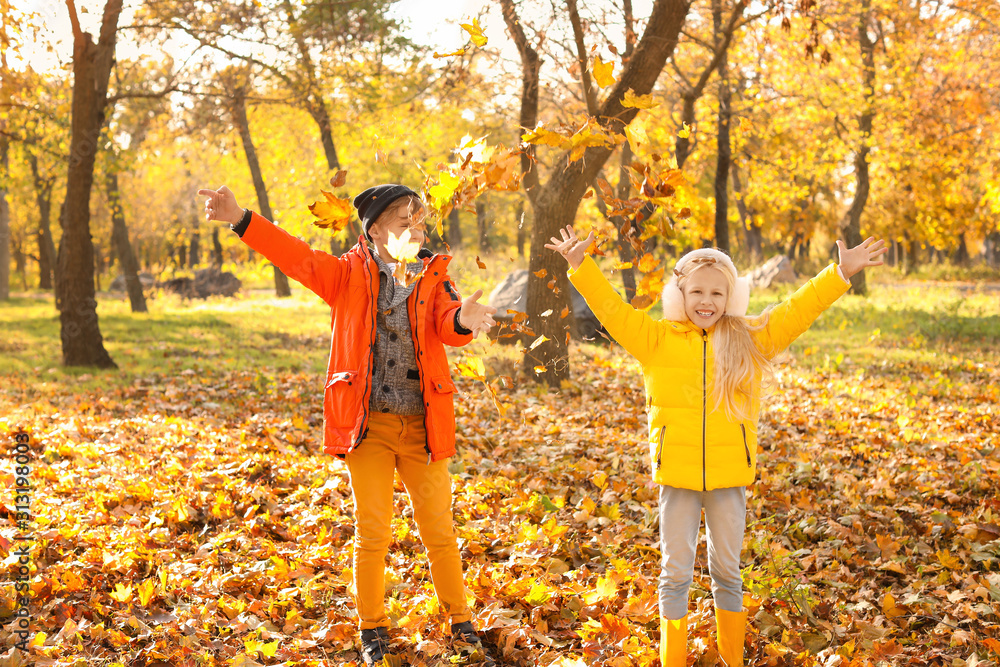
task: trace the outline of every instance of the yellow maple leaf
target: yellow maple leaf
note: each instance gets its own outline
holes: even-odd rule
[[[460,24],[462,28],[468,32],[473,43],[478,47],[482,47],[487,44],[488,38],[484,35],[483,30],[479,23],[477,18],[473,18],[471,24]]]
[[[683,123],[682,129],[677,133],[679,138],[689,138],[691,133],[691,127],[687,123]]]
[[[139,585],[138,590],[140,603],[144,607],[148,605],[155,591],[155,586],[152,579],[146,579]]]
[[[599,578],[596,586],[594,590],[584,593],[583,597],[584,601],[588,606],[596,603],[616,596],[618,592],[618,587],[611,577],[606,575]]]
[[[652,94],[648,94],[639,96],[634,93],[633,89],[629,88],[625,93],[622,100],[622,105],[627,108],[650,109],[659,105],[659,103],[653,101]]]
[[[438,183],[432,186],[428,190],[428,194],[432,200],[432,205],[436,208],[440,209],[450,203],[457,189],[461,183],[461,179],[446,171],[440,171],[439,176]]]
[[[533,130],[531,130],[522,135],[522,140],[526,143],[540,145],[546,145],[561,148],[570,148],[570,139],[563,135],[553,131],[545,129],[541,123]]]
[[[576,132],[570,139],[570,161],[572,162],[582,158],[587,148],[599,146],[611,146],[615,145],[622,139],[621,135],[613,135],[604,130],[595,120],[589,119],[587,123]]]
[[[132,599],[133,593],[133,589],[131,585],[127,586],[119,582],[116,586],[114,591],[109,594],[112,599],[122,603],[127,603]]]
[[[640,145],[649,145],[648,137],[644,120],[636,117],[630,124],[625,127],[625,134],[633,153],[638,153]]]
[[[463,55],[465,53],[465,49],[459,49],[449,53],[439,53],[435,51],[433,54],[433,58],[442,58],[446,57]]]
[[[614,83],[615,79],[613,73],[614,65],[613,61],[605,63],[599,55],[595,55],[592,70],[595,81],[602,89]]]
[[[405,229],[398,237],[394,234],[390,233],[386,244],[386,248],[391,256],[398,262],[402,264],[415,261],[420,248],[419,244],[411,241],[411,234],[409,229]]]
[[[343,229],[351,219],[352,211],[351,199],[342,199],[331,193],[321,190],[325,199],[313,203],[308,206],[311,213],[318,218],[312,224],[325,229],[330,228],[335,232]]]

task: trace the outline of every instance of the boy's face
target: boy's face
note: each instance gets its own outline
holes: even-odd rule
[[[689,319],[697,326],[703,329],[708,329],[716,323],[724,313],[728,298],[728,282],[724,274],[718,269],[711,267],[706,267],[695,271],[685,282],[683,291],[685,312]]]
[[[383,212],[371,227],[369,233],[379,252],[380,256],[384,259],[388,258],[392,261],[396,261],[388,251],[387,246],[390,236],[400,237],[408,229],[410,233],[410,242],[415,243],[422,247],[425,239],[425,222],[426,212],[422,204],[412,197],[408,197],[405,202],[393,205]]]

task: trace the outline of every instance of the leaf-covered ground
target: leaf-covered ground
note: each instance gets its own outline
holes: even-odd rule
[[[3,664],[72,665],[360,665],[350,587],[352,504],[345,466],[321,453],[317,373],[225,363],[216,338],[207,337],[192,368],[171,370],[173,352],[134,375],[97,376],[11,372],[0,394],[0,426],[26,428],[33,437],[33,624],[37,633],[29,653],[18,651],[5,623]],[[868,334],[863,341],[877,353],[852,355],[851,332],[865,311],[830,312],[783,366],[761,422],[760,475],[750,494],[750,521],[742,560],[752,625],[746,654],[750,665],[996,665],[1000,660],[1000,354],[981,345],[947,351],[948,325],[936,322],[915,343],[910,335]],[[656,489],[649,482],[643,393],[637,365],[614,346],[575,345],[573,379],[554,392],[524,384],[499,391],[507,410],[502,419],[481,383],[458,377],[459,457],[453,460],[456,517],[478,624],[506,665],[650,665],[658,662]],[[400,486],[387,577],[394,639],[411,665],[447,664],[452,655],[405,496]],[[703,544],[695,579],[689,663],[716,665],[709,582]],[[6,521],[0,539],[8,580],[13,579],[13,493],[1,498]],[[511,351],[480,348],[491,378],[510,373]],[[6,617],[16,608],[12,589],[5,585],[0,610]],[[943,325],[935,355],[917,353]],[[827,354],[829,338],[839,339],[847,358]],[[15,481],[7,466],[0,475],[9,490]],[[317,345],[311,338],[291,338],[289,345]]]

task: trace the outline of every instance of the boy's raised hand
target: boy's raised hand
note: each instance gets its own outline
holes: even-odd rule
[[[885,264],[881,258],[888,250],[883,239],[876,241],[873,237],[869,237],[860,244],[848,250],[843,241],[837,239],[840,260],[839,264],[844,275],[848,280],[860,271],[869,266],[879,266]]]
[[[584,241],[579,240],[572,226],[568,226],[564,229],[560,229],[561,240],[554,237],[550,238],[551,243],[544,246],[561,254],[566,260],[574,271],[578,269],[586,256],[586,251],[596,238],[592,230]]]
[[[497,308],[477,302],[483,296],[483,291],[479,289],[463,301],[459,314],[459,323],[464,327],[472,331],[474,339],[482,332],[486,331],[496,323],[491,316],[497,312]]]
[[[238,224],[243,215],[243,209],[238,206],[235,196],[229,188],[224,185],[217,190],[207,189],[198,189],[198,195],[208,197],[205,203],[206,221],[218,220],[229,223],[233,225]]]

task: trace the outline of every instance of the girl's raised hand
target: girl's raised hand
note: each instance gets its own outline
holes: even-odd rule
[[[554,237],[550,238],[551,243],[544,246],[561,254],[566,260],[573,270],[578,269],[586,256],[586,250],[596,239],[592,230],[586,239],[581,241],[578,238],[572,226],[568,226],[564,229],[560,229],[561,240]]]
[[[205,213],[207,221],[218,220],[234,225],[238,224],[243,215],[243,209],[238,206],[235,196],[229,188],[224,185],[217,190],[205,189],[199,189],[198,195],[208,197],[205,203]]]
[[[860,244],[848,250],[843,241],[837,239],[840,260],[839,265],[845,277],[849,279],[860,271],[870,266],[879,266],[885,264],[881,258],[888,250],[883,239],[876,241],[873,237],[869,237]]]

